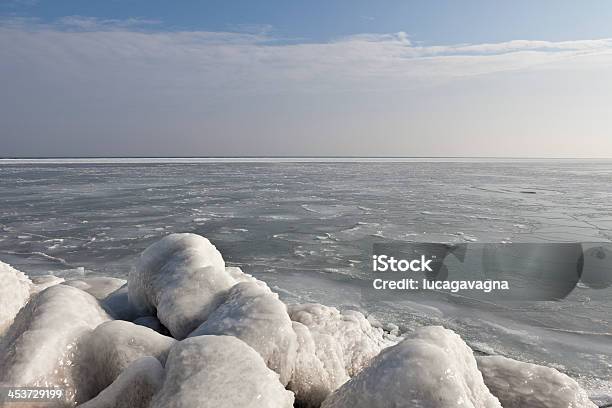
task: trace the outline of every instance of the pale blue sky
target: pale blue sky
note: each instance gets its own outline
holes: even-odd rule
[[[612,157],[612,24],[612,1],[305,1],[189,1],[127,0],[86,1],[37,0],[1,0],[0,5],[0,151],[0,156],[349,155],[404,156],[507,156]]]

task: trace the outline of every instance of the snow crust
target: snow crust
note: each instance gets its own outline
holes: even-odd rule
[[[183,339],[203,322],[224,299],[227,290],[237,282],[225,271],[224,260],[216,248],[205,238],[195,234],[170,234],[147,248],[142,254],[137,267],[129,273],[128,283],[129,301],[144,315],[156,315],[165,327],[178,339]]]
[[[74,279],[66,281],[62,284],[78,288],[90,294],[98,299],[103,299],[113,292],[120,288],[128,282],[126,280],[112,277],[90,277],[88,278]]]
[[[161,364],[165,363],[167,355],[172,345],[177,341],[172,338],[164,336],[149,328],[125,321],[117,320],[101,324],[81,341],[79,360],[80,372],[83,383],[80,387],[82,394],[78,400],[85,401],[95,396],[114,381],[129,365],[140,358],[148,356],[156,358]]]
[[[32,287],[32,283],[26,275],[11,266],[0,261],[0,338],[8,328],[21,308],[25,305],[29,298]]]
[[[597,408],[595,404],[589,400],[587,393],[571,378],[553,368],[518,361],[500,356],[486,356],[477,358],[478,366],[490,391],[499,399],[504,408],[551,408],[555,407],[574,408]]]
[[[362,313],[351,310],[340,312],[335,308],[317,304],[296,304],[287,306],[292,320],[301,323],[309,328],[315,339],[324,344],[330,343],[328,339],[321,336],[328,335],[336,342],[342,353],[346,373],[350,376],[354,376],[375,356],[384,348],[396,344],[393,340],[386,337],[382,328],[372,326]],[[332,350],[334,345],[327,344]]]
[[[78,374],[75,363],[79,340],[98,325],[110,319],[94,297],[76,288],[64,285],[54,285],[35,295],[25,307],[21,310],[0,344],[0,382],[18,386],[64,386],[69,400],[74,400],[78,392],[76,385]]]
[[[224,303],[211,313],[206,321],[190,334],[190,337],[205,335],[223,335],[234,336],[240,339],[257,351],[266,363],[268,367],[279,374],[281,383],[285,385],[289,382],[294,368],[297,349],[297,337],[294,331],[285,305],[279,300],[278,295],[274,293],[264,284],[246,281],[237,284],[231,288]]]
[[[322,404],[322,408],[391,408],[400,407],[423,408],[501,408],[500,403],[488,390],[478,369],[472,351],[456,333],[438,326],[418,328],[413,335],[394,346],[386,349],[373,359],[367,367],[328,397]]]
[[[189,407],[208,408],[289,408],[293,407],[294,398],[292,393],[284,389],[278,378],[278,374],[269,369],[259,354],[245,343],[237,338],[229,336],[199,336],[186,339],[177,343],[172,347],[167,360],[163,388],[154,397],[150,408],[185,408]]]
[[[153,395],[161,388],[163,382],[164,370],[162,366],[158,360],[152,357],[143,357],[130,364],[117,378],[110,386],[105,389],[96,397],[83,404],[78,406],[82,408],[148,408]]]

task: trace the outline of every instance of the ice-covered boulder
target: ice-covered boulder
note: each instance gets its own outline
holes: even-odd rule
[[[153,395],[161,388],[163,381],[164,369],[158,360],[152,357],[143,357],[130,364],[117,378],[113,383],[101,392],[94,398],[83,404],[78,406],[82,408],[148,408]]]
[[[499,402],[488,390],[479,371],[472,351],[457,334],[440,326],[418,328],[415,333],[395,346],[386,349],[373,359],[367,367],[328,397],[322,404],[322,408],[391,408],[400,407],[423,408],[502,408]]]
[[[134,320],[133,323],[142,326],[147,327],[165,336],[170,336],[169,331],[161,323],[157,317],[153,316],[143,316],[145,317],[140,317]]]
[[[11,266],[0,261],[0,338],[8,328],[21,308],[26,304],[29,298],[32,284],[26,275]]]
[[[571,378],[553,368],[522,362],[500,356],[477,357],[478,366],[483,376],[485,382],[491,393],[499,399],[504,408],[591,408],[598,407],[590,401],[586,392]]]
[[[253,282],[241,282],[231,288],[225,301],[215,311],[211,313],[206,321],[190,334],[190,337],[205,335],[227,335],[239,338],[258,352],[266,363],[268,367],[278,373],[282,384],[286,385],[291,377],[295,362],[297,346],[297,338],[288,315],[286,306],[279,300],[278,295],[272,292],[266,285]]]
[[[86,401],[95,396],[109,385],[133,362],[140,358],[148,356],[156,358],[161,364],[165,363],[167,355],[172,345],[177,341],[172,338],[164,336],[149,328],[124,321],[116,320],[101,324],[94,330],[82,339],[77,362],[80,368],[80,377],[83,382],[79,387],[81,394],[78,401]]]
[[[136,268],[129,273],[128,284],[129,300],[144,315],[156,315],[165,327],[178,339],[184,338],[204,321],[208,316],[223,300],[228,289],[237,282],[225,271],[224,261],[218,250],[205,238],[195,234],[171,234],[150,246],[143,252]]]
[[[88,278],[72,279],[65,282],[62,284],[75,287],[89,293],[93,296],[100,300],[105,298],[112,293],[126,284],[127,280],[110,277],[90,277]]]
[[[237,338],[229,336],[198,336],[178,342],[172,347],[167,360],[163,387],[154,397],[150,408],[185,408],[189,407],[210,408],[293,408],[294,395],[285,389],[279,381],[277,374],[268,368],[259,354],[245,343]]]
[[[4,337],[0,346],[0,382],[20,386],[60,386],[66,389],[66,394],[69,400],[74,400],[77,393],[76,381],[78,376],[75,364],[75,360],[80,339],[100,324],[110,319],[94,297],[76,288],[64,285],[55,285],[35,295],[17,315],[13,324]]]
[[[316,333],[312,334],[308,328],[299,322],[293,322],[293,328],[297,336],[298,342],[297,356],[292,377],[287,387],[295,393],[296,402],[303,408],[312,408],[319,407],[325,398],[349,379],[348,375],[344,366],[343,353],[337,341],[331,335]]]
[[[332,336],[341,348],[346,370],[349,376],[355,375],[375,356],[384,348],[393,345],[394,341],[386,338],[382,328],[373,327],[361,312],[351,310],[340,312],[335,308],[317,304],[295,304],[288,307],[291,320],[299,322],[308,327],[313,334],[326,334]]]

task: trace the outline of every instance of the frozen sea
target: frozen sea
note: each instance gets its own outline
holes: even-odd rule
[[[53,159],[45,160],[0,160],[0,259],[31,275],[52,273],[60,276],[101,275],[125,277],[144,248],[170,232],[194,232],[210,238],[228,262],[268,282],[286,301],[321,303],[360,310],[384,323],[394,323],[407,332],[420,325],[441,324],[460,333],[474,349],[556,367],[578,380],[599,403],[612,402],[612,289],[578,288],[564,301],[508,303],[483,302],[461,296],[433,295],[406,297],[405,301],[383,302],[362,298],[359,284],[371,252],[372,243],[382,240],[421,242],[612,242],[612,161],[533,160],[255,159]]]

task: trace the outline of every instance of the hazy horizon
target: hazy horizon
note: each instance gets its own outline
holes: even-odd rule
[[[612,27],[612,2],[522,1],[493,5],[481,0],[424,2],[391,0],[373,3],[362,0],[292,4],[271,0],[254,7],[245,1],[185,1],[180,4],[135,0],[127,3],[67,0],[7,0],[0,8],[0,157],[447,157],[612,158]]]

